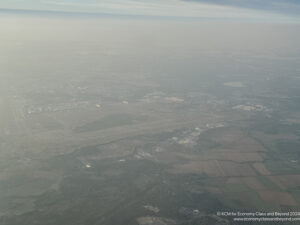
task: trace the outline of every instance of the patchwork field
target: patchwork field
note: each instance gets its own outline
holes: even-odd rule
[[[6,14],[0,10],[0,225],[241,225],[228,216],[223,216],[217,212],[300,212],[300,81],[299,77],[300,47],[300,30],[298,25],[248,23],[220,23],[194,22],[192,14],[187,22],[163,18],[154,21],[146,16],[142,21],[122,15],[114,20],[108,14],[102,17],[55,14],[51,11],[42,14],[30,12],[17,16],[12,12]],[[265,225],[265,223],[245,222],[244,225]],[[54,5],[49,1],[43,2],[48,5]]]

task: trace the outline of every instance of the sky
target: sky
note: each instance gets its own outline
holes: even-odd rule
[[[73,12],[98,13],[125,15],[163,17],[170,17],[193,18],[221,20],[250,21],[277,22],[300,23],[300,0],[0,0],[0,8],[5,9],[39,10]]]

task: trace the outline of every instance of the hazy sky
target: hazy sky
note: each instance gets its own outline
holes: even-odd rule
[[[119,14],[133,15],[152,16],[190,17],[213,19],[238,20],[270,22],[300,22],[300,0],[0,0],[0,8],[17,9],[62,11],[81,12],[96,13]]]

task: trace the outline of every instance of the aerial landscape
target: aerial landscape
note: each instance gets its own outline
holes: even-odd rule
[[[251,4],[248,21],[236,22],[230,17],[226,22],[213,19],[189,17],[178,18],[168,14],[166,18],[156,14],[128,16],[132,11],[117,15],[88,13],[60,12],[31,9],[11,9],[5,0],[0,10],[0,225],[177,225],[300,224],[300,32],[299,17],[281,17],[279,12],[274,13],[274,21],[257,21],[251,13],[256,10]],[[258,213],[277,213],[267,216],[273,221],[237,221],[234,213],[240,213],[238,217],[262,217]],[[274,222],[274,217],[291,218],[295,221],[282,220]],[[233,10],[234,6],[225,6]]]

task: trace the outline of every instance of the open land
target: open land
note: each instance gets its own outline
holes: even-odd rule
[[[299,66],[295,57],[300,60],[299,52],[291,58],[274,45],[266,46],[264,52],[259,47],[250,50],[232,46],[217,47],[218,57],[211,50],[198,45],[192,34],[185,49],[191,54],[184,54],[178,45],[178,37],[167,40],[169,36],[163,32],[160,46],[154,46],[141,34],[149,32],[139,24],[131,25],[140,27],[143,33],[124,34],[122,41],[115,36],[111,39],[101,39],[101,27],[92,27],[77,28],[68,32],[88,33],[97,32],[86,41],[84,35],[66,35],[64,40],[51,36],[50,42],[41,38],[39,43],[29,35],[22,45],[16,45],[14,39],[10,40],[8,46],[19,54],[23,60],[8,66],[13,61],[12,56],[6,54],[7,62],[1,62],[0,107],[0,225],[91,225],[141,225],[234,224],[231,220],[217,216],[216,211],[300,211],[300,150],[299,95],[300,91]],[[119,27],[112,21],[111,32],[117,33]],[[133,48],[136,39],[140,41],[143,48]],[[54,31],[48,27],[44,32],[45,37]],[[31,26],[33,32],[43,28]],[[283,73],[288,74],[287,79],[280,78]],[[162,60],[157,62],[157,53]],[[49,62],[41,64],[40,59]],[[241,68],[235,68],[238,61]],[[0,39],[10,39],[4,35]],[[196,46],[200,52],[192,50]],[[35,23],[28,19],[27,24]],[[227,48],[231,53],[228,57]],[[31,57],[26,57],[30,51]]]

